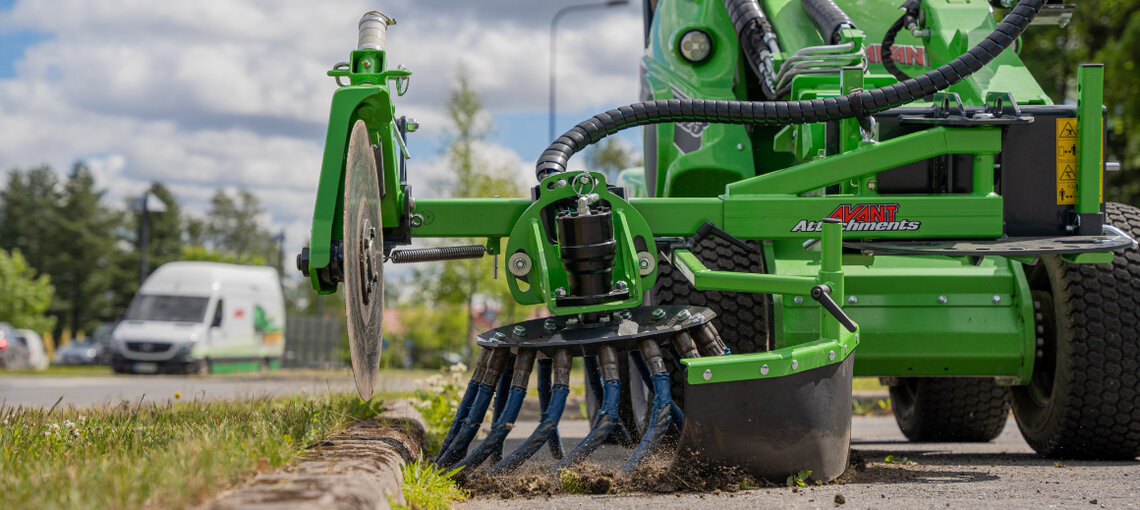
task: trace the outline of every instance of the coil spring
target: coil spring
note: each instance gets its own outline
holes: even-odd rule
[[[394,263],[409,263],[482,258],[487,250],[483,245],[458,246],[429,248],[418,249],[396,250],[391,253],[389,260]]]

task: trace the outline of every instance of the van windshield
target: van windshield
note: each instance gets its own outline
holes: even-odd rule
[[[129,307],[124,320],[188,322],[203,323],[209,298],[205,297],[154,295],[137,295]]]

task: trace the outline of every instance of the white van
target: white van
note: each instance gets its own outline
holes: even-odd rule
[[[125,315],[112,334],[115,352],[112,357],[112,368],[119,373],[195,372],[199,373],[224,372],[277,368],[284,350],[285,316],[283,294],[277,272],[271,267],[188,261],[165,263],[148,277],[134,298]]]

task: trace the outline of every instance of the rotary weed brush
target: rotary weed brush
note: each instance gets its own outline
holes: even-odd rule
[[[309,248],[298,256],[298,266],[320,294],[344,286],[353,370],[361,397],[370,396],[379,366],[384,264],[504,256],[510,290],[517,303],[545,305],[551,315],[479,333],[479,359],[436,462],[443,466],[506,473],[547,448],[555,471],[581,462],[608,440],[632,449],[622,469],[630,473],[675,430],[678,462],[696,466],[728,466],[775,481],[809,469],[813,480],[829,481],[845,469],[850,441],[852,376],[877,376],[890,385],[897,422],[912,440],[988,441],[1000,433],[1011,405],[1026,441],[1042,455],[1110,459],[1140,455],[1140,436],[1132,419],[1140,410],[1139,257],[1133,239],[1140,211],[1102,198],[1104,122],[1102,66],[1080,66],[1076,104],[1056,104],[1042,91],[1012,49],[1031,23],[1064,22],[1073,7],[1040,0],[998,3],[1000,21],[987,4],[931,0],[860,2],[852,0],[647,0],[641,101],[600,113],[564,133],[540,155],[530,199],[412,199],[405,141],[416,125],[393,107],[410,83],[411,71],[392,65],[383,45],[391,19],[373,11],[360,20],[359,46],[329,73],[336,81]],[[607,136],[631,127],[643,127],[645,167],[625,170],[614,183],[598,172],[568,169],[570,157]],[[563,445],[559,430],[577,356],[593,412],[591,432],[576,445]],[[503,451],[514,426],[534,372],[543,418],[516,450]],[[402,249],[415,238],[486,238],[485,245]]]

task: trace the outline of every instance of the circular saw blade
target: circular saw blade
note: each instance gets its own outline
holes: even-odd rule
[[[351,361],[357,390],[361,398],[367,400],[372,396],[379,368],[383,312],[383,243],[377,162],[365,122],[357,120],[352,129],[348,145],[344,189],[344,294]]]

